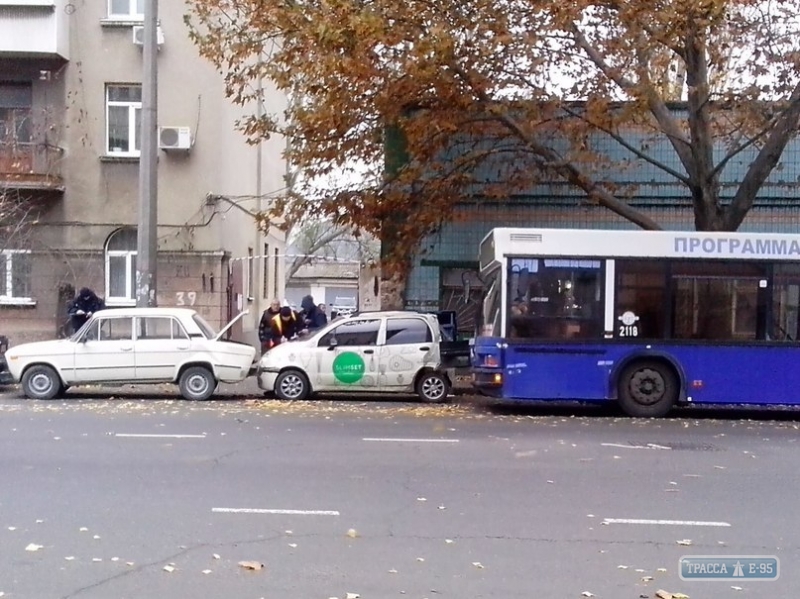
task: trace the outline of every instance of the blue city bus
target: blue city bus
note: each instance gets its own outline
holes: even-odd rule
[[[733,233],[496,228],[482,240],[479,256],[484,295],[471,356],[473,384],[482,394],[509,400],[576,400],[592,402],[616,401],[627,415],[658,418],[680,404],[800,405],[800,235]]]

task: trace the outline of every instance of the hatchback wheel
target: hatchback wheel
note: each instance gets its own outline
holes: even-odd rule
[[[310,385],[308,379],[305,374],[297,370],[288,370],[279,374],[275,383],[274,391],[278,398],[285,400],[305,400],[310,394]]]
[[[416,390],[418,395],[423,402],[430,403],[437,403],[445,401],[450,391],[450,384],[447,378],[442,374],[435,372],[427,372],[420,377],[417,383]]]

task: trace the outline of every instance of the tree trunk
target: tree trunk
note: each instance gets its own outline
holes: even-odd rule
[[[401,270],[396,268],[388,277],[382,277],[380,287],[380,310],[405,310],[406,288],[408,280],[410,264]]]

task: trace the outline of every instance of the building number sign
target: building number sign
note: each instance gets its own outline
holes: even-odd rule
[[[188,292],[176,292],[176,306],[194,306],[196,301],[197,293],[193,291]]]

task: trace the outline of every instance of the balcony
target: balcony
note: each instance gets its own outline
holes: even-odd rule
[[[41,191],[64,192],[64,185],[60,172],[63,149],[46,143],[34,142],[4,141],[0,139],[0,188],[21,191]]]
[[[66,61],[69,57],[69,13],[66,0],[0,0],[0,57],[30,58]]]

